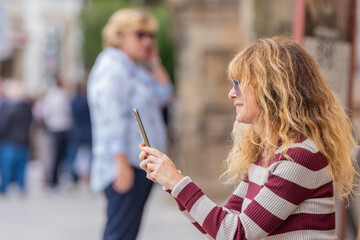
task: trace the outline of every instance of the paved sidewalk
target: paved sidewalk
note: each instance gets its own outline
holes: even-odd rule
[[[9,240],[94,240],[101,239],[102,227],[104,223],[104,214],[105,204],[102,194],[92,194],[85,184],[76,187],[70,186],[64,187],[58,192],[52,192],[46,191],[42,188],[40,172],[39,166],[32,164],[29,169],[29,194],[25,197],[20,197],[15,190],[10,192],[9,196],[0,198],[0,239]],[[147,205],[144,217],[141,231],[138,240],[182,240],[184,239],[191,240],[206,239],[187,220],[177,209],[175,202],[157,185],[153,190]]]
[[[101,240],[102,229],[104,222],[105,203],[102,194],[93,194],[85,183],[75,187],[68,185],[63,186],[59,192],[53,192],[45,191],[41,183],[40,166],[32,164],[29,169],[29,194],[25,197],[20,197],[15,190],[10,192],[9,196],[4,197],[0,197],[0,240]],[[197,240],[206,239],[177,209],[176,203],[167,193],[162,191],[159,185],[155,185],[145,210],[142,227],[139,235],[138,240]],[[356,198],[353,209],[355,216],[359,216],[360,210],[360,198]],[[355,240],[354,233],[348,232],[345,240]],[[341,217],[338,211],[337,216]]]
[[[157,185],[156,186],[149,200],[144,216],[142,228],[138,239],[141,240],[196,240],[207,239],[204,235],[199,232],[187,219],[187,218],[180,213],[174,200],[165,192]]]

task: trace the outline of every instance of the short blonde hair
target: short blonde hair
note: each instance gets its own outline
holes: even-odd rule
[[[234,145],[227,159],[227,173],[230,178],[229,182],[235,182],[245,174],[249,168],[262,154],[266,160],[270,160],[275,154],[279,139],[285,145],[284,156],[290,160],[287,151],[290,145],[298,140],[301,135],[311,139],[327,159],[330,167],[330,172],[334,181],[338,183],[338,192],[340,196],[346,198],[352,193],[355,182],[356,171],[354,167],[355,161],[352,150],[355,145],[351,124],[337,98],[329,86],[316,61],[305,49],[288,38],[278,37],[261,39],[247,47],[234,58],[228,66],[229,79],[239,79],[241,87],[245,85],[252,85],[256,93],[257,101],[261,111],[259,118],[264,119],[266,134],[266,140],[261,140],[252,127],[243,125],[235,122],[233,132]]]
[[[120,10],[119,10],[112,14],[107,23],[104,27],[102,31],[103,44],[103,48],[109,47],[113,47],[120,48],[122,37],[124,32],[129,31],[143,30],[151,32],[156,32],[158,27],[156,19],[148,12],[141,9],[125,8]]]

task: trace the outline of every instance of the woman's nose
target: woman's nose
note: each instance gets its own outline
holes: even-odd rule
[[[144,44],[146,46],[152,45],[153,43],[153,39],[148,36],[144,36],[141,40],[142,44]]]
[[[228,98],[231,100],[235,99],[237,97],[235,92],[234,88],[231,88],[228,94]]]

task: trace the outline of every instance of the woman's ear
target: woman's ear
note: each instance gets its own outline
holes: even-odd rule
[[[121,49],[121,45],[122,41],[124,35],[122,31],[116,31],[116,36],[117,37],[113,38],[112,47],[113,45],[116,49],[117,48]]]

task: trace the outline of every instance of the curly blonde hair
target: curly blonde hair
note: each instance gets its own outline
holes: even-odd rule
[[[103,44],[103,48],[110,47],[120,48],[123,35],[126,31],[130,31],[145,30],[151,32],[156,32],[158,27],[156,19],[150,13],[146,11],[141,9],[131,8],[125,8],[119,10],[112,14],[107,23],[104,27],[102,31]]]
[[[354,167],[354,157],[352,152],[355,142],[351,124],[337,98],[326,81],[315,59],[303,48],[290,39],[283,37],[262,38],[246,48],[235,56],[228,66],[228,75],[230,79],[239,79],[241,89],[246,85],[251,85],[254,89],[260,112],[259,118],[263,120],[263,129],[267,136],[262,141],[251,125],[246,125],[235,122],[232,134],[234,145],[227,158],[227,169],[225,173],[229,178],[228,183],[234,183],[244,177],[252,163],[257,161],[261,154],[263,156],[267,165],[270,159],[274,156],[280,140],[284,146],[284,155],[288,160],[292,160],[287,154],[290,145],[298,140],[300,136],[304,136],[312,140],[328,161],[332,178],[337,184],[338,195],[346,198],[352,193],[355,182],[356,171]]]

